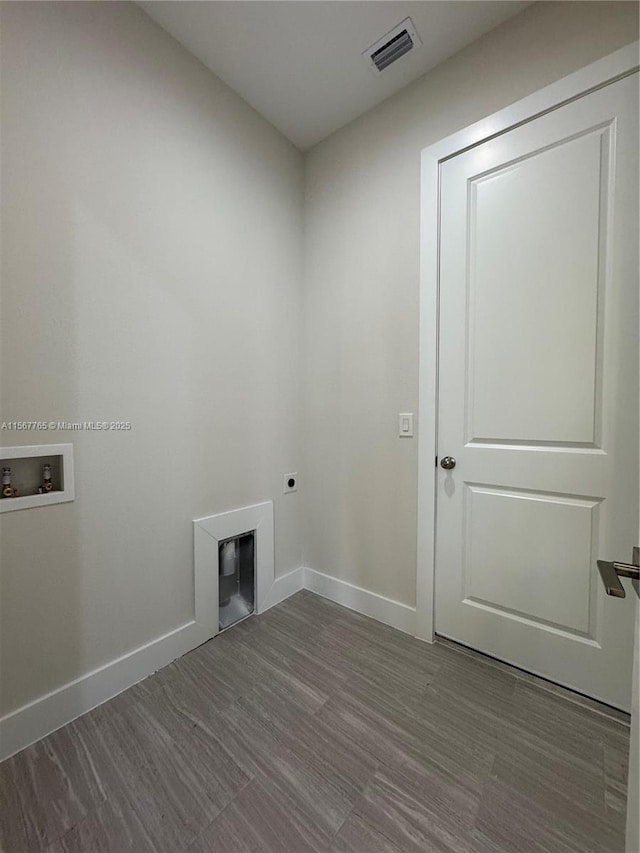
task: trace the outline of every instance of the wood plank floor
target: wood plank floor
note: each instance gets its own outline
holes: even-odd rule
[[[629,718],[448,643],[428,645],[304,591],[264,614],[245,621],[102,706],[0,765],[2,848],[7,853],[148,853],[231,853],[333,851],[337,853],[469,853],[544,851],[548,853],[623,853]]]

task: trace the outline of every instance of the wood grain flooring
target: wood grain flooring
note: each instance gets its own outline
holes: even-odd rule
[[[623,715],[448,642],[427,644],[303,591],[264,614],[241,623],[117,697],[0,765],[0,837],[4,853],[326,853],[619,853],[623,852],[629,726]]]

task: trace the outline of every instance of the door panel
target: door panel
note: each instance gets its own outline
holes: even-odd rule
[[[537,492],[523,492],[466,484],[465,505],[465,581],[462,599],[487,609],[493,609],[535,625],[542,623],[585,637],[593,634],[594,624],[589,577],[583,567],[591,563],[594,523],[599,503]],[[513,541],[518,542],[518,558],[514,559]],[[508,535],[500,535],[501,530],[508,531]]]
[[[522,159],[469,180],[469,299],[470,343],[467,376],[471,419],[467,440],[536,441],[594,443],[596,332],[598,293],[598,239],[606,209],[608,175],[601,174],[606,163],[610,134],[607,127],[532,153]],[[554,252],[540,253],[539,246],[554,246]],[[605,194],[601,202],[601,183]],[[496,334],[496,319],[501,333]]]
[[[436,542],[436,631],[617,706],[629,708],[633,608],[627,599],[612,608],[598,581],[596,560],[632,551],[638,526],[638,317],[637,192],[638,180],[637,75],[630,76],[447,160],[441,167],[440,321],[438,454],[456,457],[455,470],[439,470]]]

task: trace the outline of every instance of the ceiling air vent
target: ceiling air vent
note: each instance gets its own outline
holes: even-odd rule
[[[362,54],[376,73],[383,71],[414,48],[422,44],[411,19],[407,18],[369,48]]]

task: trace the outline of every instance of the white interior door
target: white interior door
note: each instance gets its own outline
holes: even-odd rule
[[[630,559],[638,527],[638,77],[635,73],[447,160],[441,167],[439,398],[438,457],[455,457],[455,469],[438,469],[435,631],[620,708],[630,709],[635,595],[613,600],[605,594],[597,572],[596,559]]]

